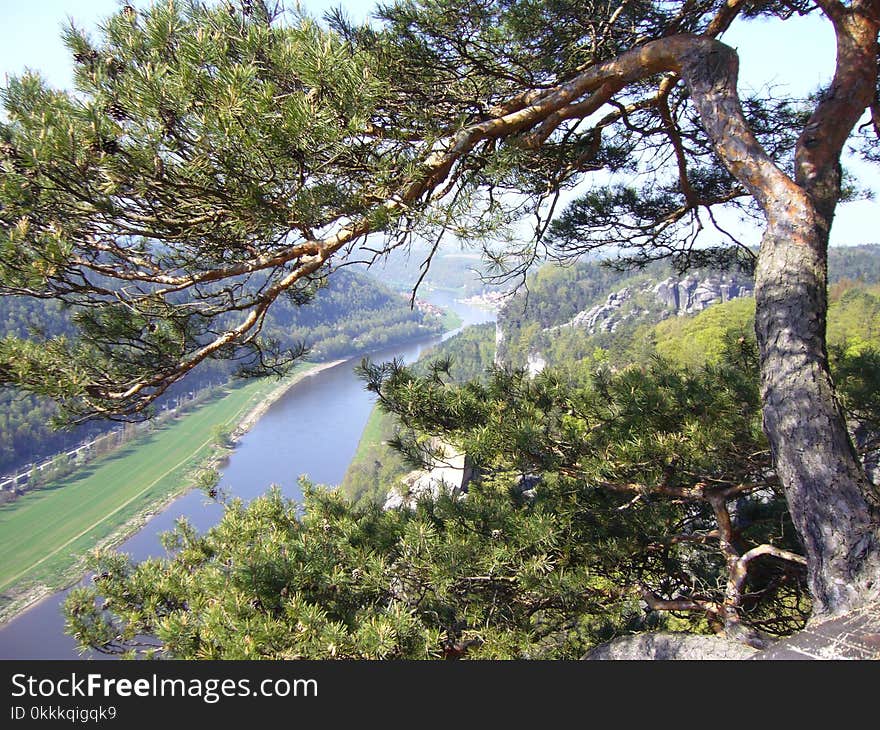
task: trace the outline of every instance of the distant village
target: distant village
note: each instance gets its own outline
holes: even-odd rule
[[[424,314],[440,317],[444,316],[445,310],[441,307],[421,299],[417,298],[414,303],[416,309]]]
[[[475,295],[458,301],[468,305],[496,312],[500,310],[513,293],[512,291],[490,291]]]

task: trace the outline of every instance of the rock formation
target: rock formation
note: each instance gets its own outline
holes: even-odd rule
[[[672,316],[682,316],[699,312],[714,304],[745,296],[753,295],[753,282],[744,278],[729,274],[712,274],[703,278],[691,275],[681,278],[669,277],[658,283],[646,282],[637,287],[629,286],[608,295],[606,301],[581,312],[570,320],[549,330],[572,327],[586,330],[590,334],[616,331],[620,325],[628,321],[655,312],[657,320]]]
[[[420,498],[428,496],[435,499],[444,493],[455,495],[465,492],[468,484],[473,476],[473,471],[468,457],[448,444],[437,441],[431,447],[439,453],[432,459],[432,466],[428,469],[412,471],[403,478],[400,486],[390,491],[384,504],[384,510],[404,508],[413,508]]]

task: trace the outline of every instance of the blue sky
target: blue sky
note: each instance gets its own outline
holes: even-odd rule
[[[784,87],[799,93],[812,90],[830,79],[834,60],[834,43],[829,24],[816,18],[796,18],[786,22],[784,32],[778,23],[760,21],[734,26],[723,40],[740,50],[740,86],[742,91]],[[62,88],[71,86],[71,61],[60,39],[61,30],[69,16],[81,27],[94,31],[98,22],[125,4],[119,0],[0,0],[0,83],[4,84],[6,75],[20,74],[26,67],[40,71],[51,84]],[[875,230],[880,219],[880,201],[859,201],[839,207],[831,241],[838,243],[880,242],[880,236]],[[371,0],[340,2],[333,0],[301,0],[301,6],[317,16],[330,6],[342,5],[353,19],[365,18],[375,3]],[[860,176],[863,183],[880,195],[880,167],[849,163]],[[147,0],[135,0],[133,4],[143,6]],[[287,0],[289,7],[297,0]]]

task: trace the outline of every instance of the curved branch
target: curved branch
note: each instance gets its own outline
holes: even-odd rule
[[[667,137],[672,145],[675,155],[681,189],[688,206],[693,208],[700,204],[688,178],[687,162],[684,149],[679,131],[676,126],[669,107],[669,96],[677,80],[673,75],[664,79],[661,84],[660,93],[658,94],[657,107],[665,129]]]
[[[830,204],[832,212],[837,199],[836,191],[840,183],[838,167],[843,146],[866,108],[870,108],[876,93],[877,65],[877,37],[880,30],[880,0],[856,0],[849,9],[836,0],[816,0],[834,26],[837,45],[835,74],[830,87],[823,95],[797,141],[795,157],[797,182],[808,189],[826,209]],[[827,185],[830,174],[832,183],[829,190]]]
[[[731,588],[737,597],[741,597],[743,589],[748,573],[749,563],[756,558],[764,555],[768,555],[797,565],[803,568],[807,567],[807,559],[802,556],[769,544],[762,544],[747,551],[735,561],[731,575]]]
[[[729,171],[762,203],[769,188],[793,183],[777,168],[750,131],[736,93],[737,53],[721,42],[702,36],[683,34],[661,38],[632,49],[611,60],[591,66],[562,84],[522,95],[508,105],[498,116],[472,124],[434,143],[413,175],[356,221],[344,223],[330,236],[303,242],[228,266],[212,268],[184,276],[170,276],[138,267],[133,271],[114,273],[117,278],[151,282],[165,287],[151,294],[155,296],[270,268],[279,268],[293,261],[293,270],[255,297],[253,308],[238,326],[231,328],[163,373],[150,375],[122,390],[97,389],[101,396],[121,403],[136,397],[151,401],[148,390],[178,379],[212,354],[249,336],[278,295],[319,268],[344,247],[376,231],[375,220],[395,219],[431,202],[432,194],[454,175],[457,165],[482,142],[510,138],[524,133],[538,145],[565,119],[591,114],[612,98],[615,92],[635,82],[672,72],[684,79],[699,110],[704,125]]]

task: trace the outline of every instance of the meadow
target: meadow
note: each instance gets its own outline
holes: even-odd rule
[[[120,532],[138,516],[150,511],[190,487],[195,470],[219,451],[217,434],[220,429],[230,430],[280,385],[275,379],[259,379],[225,387],[196,409],[151,428],[121,448],[84,466],[69,476],[23,494],[19,498],[0,507],[0,589],[5,605],[11,596],[38,585],[54,588],[78,576],[84,554],[103,543],[116,542],[125,536]]]

